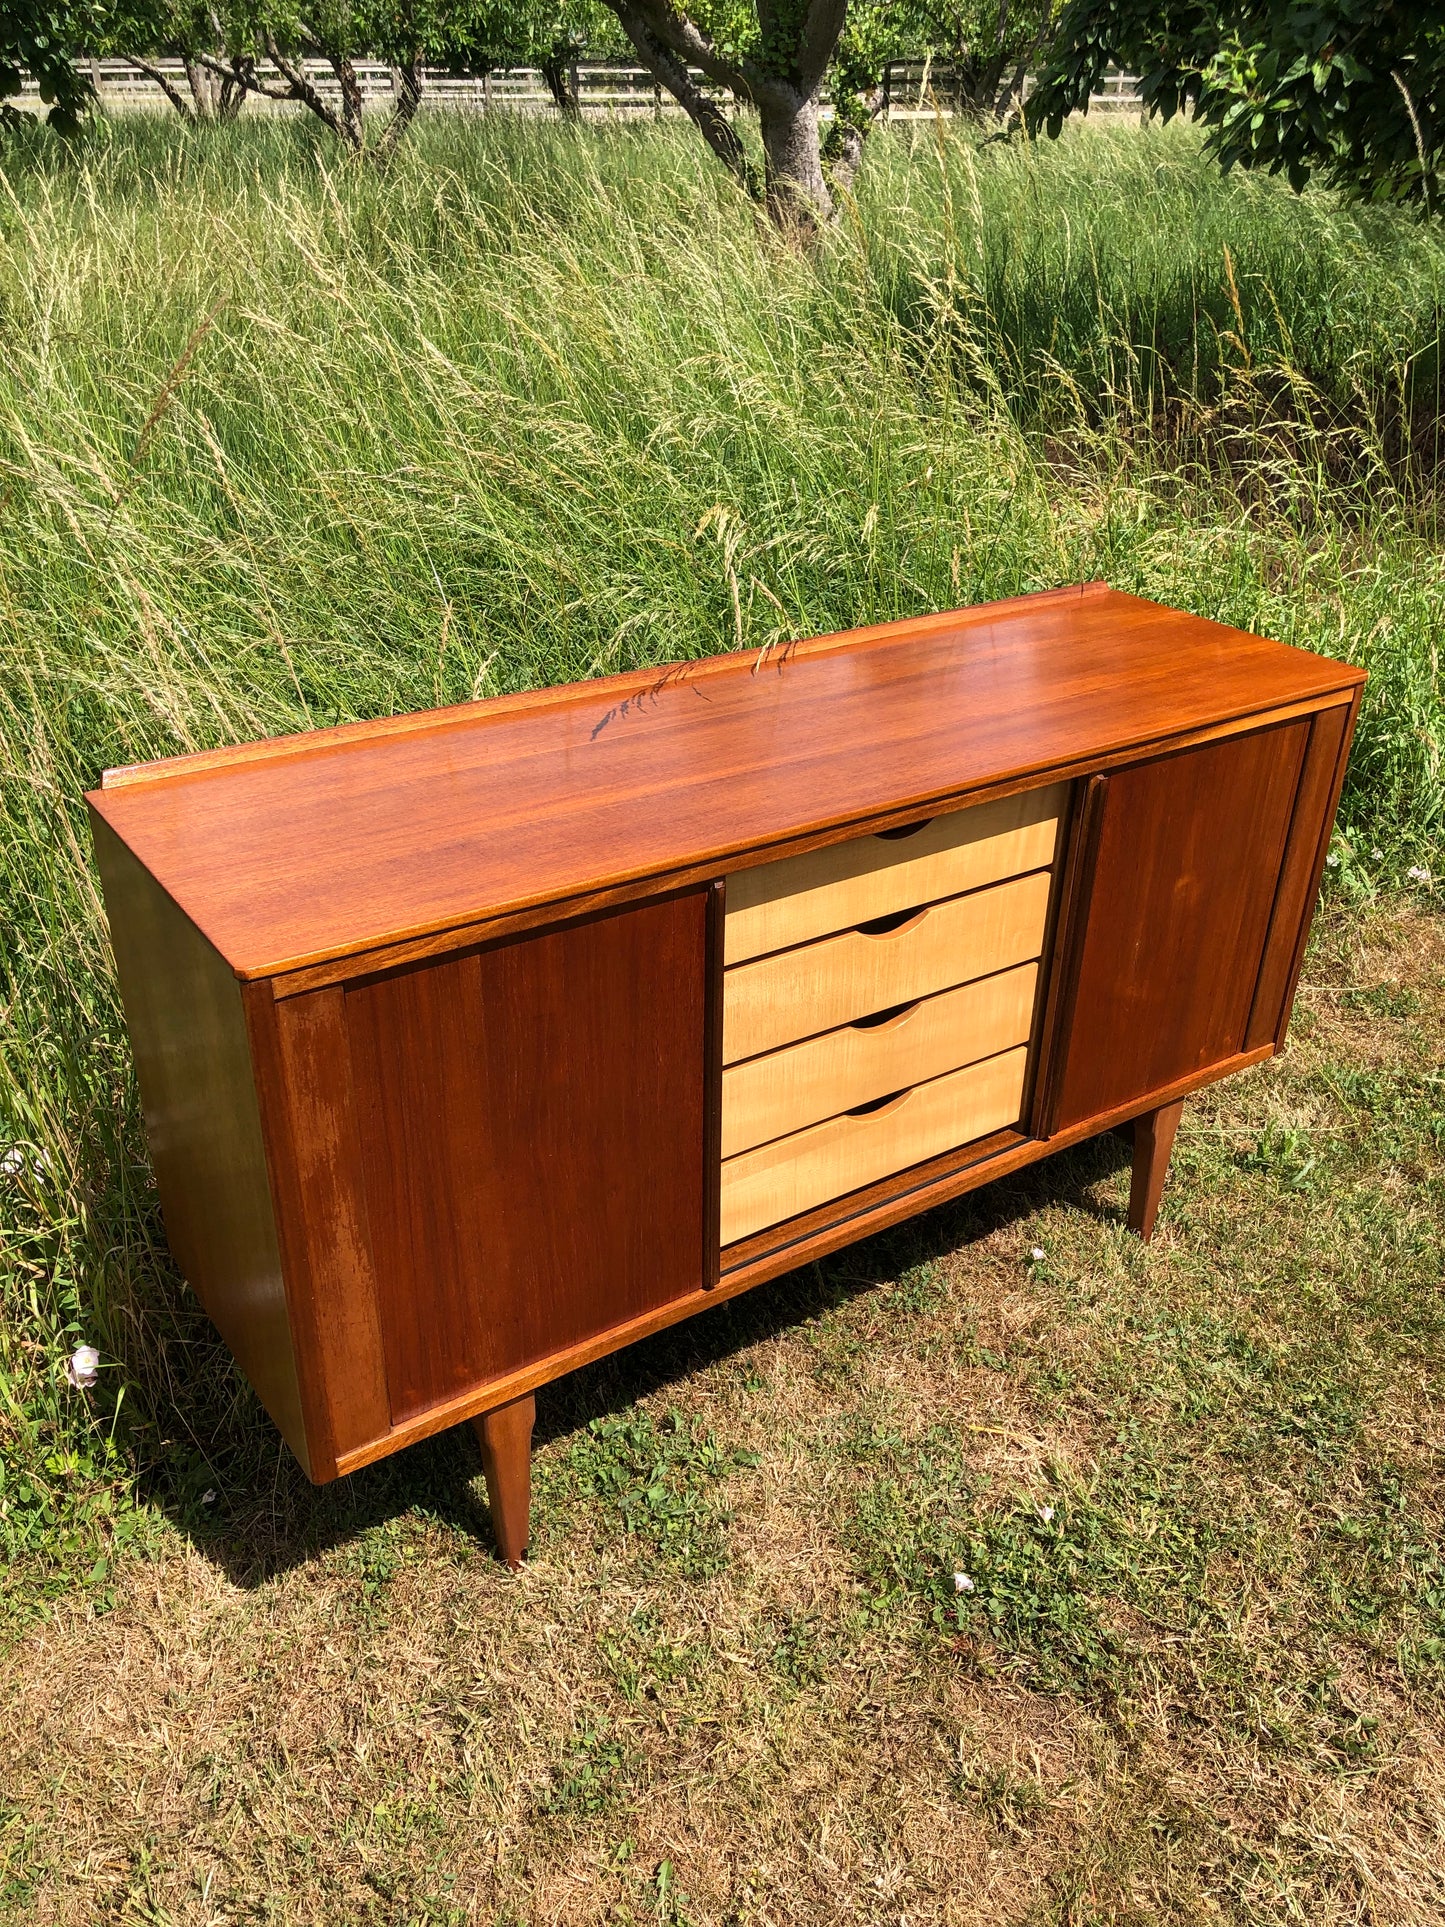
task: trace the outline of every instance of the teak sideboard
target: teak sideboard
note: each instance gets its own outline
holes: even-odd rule
[[[308,1474],[326,1481],[458,1421],[476,1420],[500,1549],[515,1564],[524,1544],[536,1386],[746,1288],[1094,1133],[1133,1123],[1132,1226],[1150,1235],[1183,1097],[1278,1050],[1284,1038],[1364,680],[1359,669],[1091,585],[789,645],[108,772],[90,799],[96,850],[168,1238],[177,1261]]]

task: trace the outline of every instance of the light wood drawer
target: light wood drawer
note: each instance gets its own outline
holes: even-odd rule
[[[886,933],[854,930],[737,966],[724,973],[723,1061],[729,1064],[1040,956],[1043,944],[1051,882],[1050,872],[1036,873],[928,907]]]
[[[879,1109],[840,1116],[723,1162],[721,1184],[721,1241],[725,1245],[944,1152],[1016,1123],[1020,1118],[1028,1050],[1020,1047],[917,1086]]]
[[[881,1022],[869,1019],[727,1068],[722,1079],[722,1156],[728,1157],[1028,1041],[1032,1023],[1039,966],[1028,963],[913,1003]]]
[[[1069,785],[1059,784],[936,817],[903,835],[866,836],[735,874],[728,879],[724,940],[725,963],[737,963],[920,904],[955,895],[1050,865]]]

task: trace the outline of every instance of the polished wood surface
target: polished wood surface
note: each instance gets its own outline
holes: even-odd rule
[[[700,1286],[703,1270],[706,891],[694,892],[359,983],[346,991],[346,1015],[392,1423]]]
[[[1298,721],[1132,766],[1105,778],[1078,967],[1062,1037],[1062,1064],[1050,1126],[1052,1132],[1168,1085],[1180,1076],[1243,1051],[1310,724]]]
[[[900,831],[854,839],[736,874],[730,887],[726,925],[726,964],[734,964],[898,912],[1050,866],[1055,852],[1059,818],[1066,801],[1067,785],[1052,785],[936,817]]]
[[[389,1427],[390,1419],[374,1262],[366,1205],[343,992],[335,987],[277,1004],[262,985],[246,985],[247,1008],[285,1273],[288,1280],[293,1332],[314,1475]]]
[[[1152,1239],[1172,1149],[1183,1106],[1183,1099],[1143,1113],[1133,1121],[1133,1159],[1128,1216],[1129,1225],[1146,1244]]]
[[[1029,1041],[1036,1001],[1038,966],[1028,963],[849,1026],[727,1068],[722,1077],[722,1155],[726,1158],[889,1094]]]
[[[261,977],[698,865],[731,871],[798,837],[966,795],[969,791],[1160,743],[1182,733],[1353,690],[1361,671],[1096,586],[899,623],[775,651],[478,705],[437,717],[383,722],[131,774],[92,796],[93,806],[242,977]]]
[[[302,1404],[241,988],[225,962],[101,820],[93,821],[94,842],[166,1234],[175,1261],[303,1467],[327,1477],[325,1464],[313,1468]]]
[[[505,1405],[478,1415],[473,1421],[480,1447],[494,1533],[502,1560],[514,1571],[519,1567],[528,1545],[530,1534],[530,1450],[535,1421],[535,1396],[529,1392]]]
[[[900,924],[851,931],[728,969],[724,986],[723,1060],[726,1065],[1039,957],[1043,945],[1051,888],[1051,874],[1039,872],[921,909]]]
[[[723,1153],[722,1044],[724,959],[724,927],[726,908],[726,881],[718,878],[708,887],[706,925],[704,1064],[704,1201],[702,1228],[701,1278],[705,1290],[717,1284],[720,1253],[720,1169]]]
[[[882,1106],[840,1116],[728,1160],[722,1166],[721,1220],[724,1245],[945,1151],[1018,1122],[1022,1102],[1027,1050],[1019,1048],[948,1074],[893,1097]]]
[[[1325,710],[1312,719],[1276,898],[1245,1040],[1250,1047],[1271,1040],[1283,1044],[1310,925],[1312,908],[1317,899],[1345,771],[1359,701]]]

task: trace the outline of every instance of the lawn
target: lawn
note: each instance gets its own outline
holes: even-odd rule
[[[877,143],[844,218],[812,259],[782,250],[679,126],[586,132],[434,118],[385,181],[347,168],[300,125],[258,121],[210,136],[136,118],[65,151],[38,135],[0,149],[0,1472],[0,1634],[11,1759],[0,1779],[0,1918],[48,1921],[1286,1922],[1437,1921],[1445,1909],[1445,1526],[1439,1494],[1445,1205],[1445,810],[1437,455],[1444,240],[1437,228],[1213,172],[1188,132],[1095,134],[1017,152],[929,130]],[[306,1484],[168,1266],[78,800],[106,764],[845,626],[1090,577],[1365,663],[1372,675],[1289,1054],[1188,1106],[1155,1246],[1124,1234],[1125,1147],[1107,1138],[735,1302],[540,1395],[535,1552],[519,1578],[494,1562],[470,1435],[455,1433],[318,1493]],[[63,1358],[83,1338],[106,1360],[96,1393],[66,1386]]]

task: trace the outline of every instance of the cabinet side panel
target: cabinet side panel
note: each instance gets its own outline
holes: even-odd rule
[[[313,1478],[333,1476],[336,1460],[385,1434],[390,1426],[382,1341],[342,989],[337,985],[276,1002],[268,982],[248,987],[247,1001],[267,1141],[270,1145],[279,1237],[289,1281],[298,1370],[312,1444]]]
[[[707,891],[697,891],[349,986],[346,1007],[392,1422],[397,1423],[449,1397],[626,1322],[703,1284]]]
[[[1242,1051],[1276,892],[1310,723],[1307,718],[1114,771],[1105,786],[1078,976],[1066,1026],[1051,1131],[1058,1131],[1171,1084]]]
[[[1305,944],[1307,939],[1346,766],[1357,702],[1326,710],[1313,719],[1298,790],[1275,904],[1246,1039],[1246,1049],[1272,1040],[1282,1045]]]
[[[92,812],[95,848],[167,1237],[177,1263],[293,1451],[309,1472],[310,1464],[241,989],[227,964],[104,822]]]

